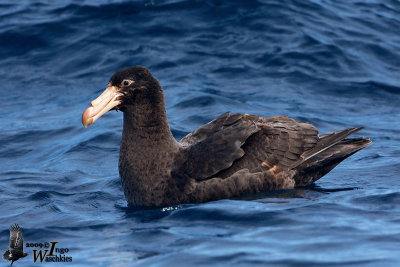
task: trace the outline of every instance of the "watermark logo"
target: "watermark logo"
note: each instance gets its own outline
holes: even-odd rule
[[[22,231],[18,224],[13,224],[15,225],[10,225],[9,229],[10,233],[10,239],[9,248],[3,255],[3,259],[6,260],[11,261],[11,266],[16,261],[21,258],[25,257],[29,254],[23,252],[23,238]]]
[[[34,263],[38,262],[43,263],[43,261],[46,262],[72,262],[72,256],[68,256],[69,249],[67,248],[60,248],[55,246],[60,242],[54,241],[49,241],[51,242],[39,243],[26,243],[27,247],[43,248],[45,249],[32,249],[33,253],[33,261]]]
[[[38,242],[40,243],[27,242],[25,245],[26,249],[32,249],[33,263],[60,262],[72,262],[72,256],[67,255],[70,251],[69,248],[61,248],[58,241],[51,241],[49,242]],[[18,224],[14,224],[9,227],[10,233],[10,241],[9,248],[3,255],[3,259],[6,260],[11,261],[11,267],[14,262],[21,258],[26,257],[29,253],[24,253],[23,248],[24,248],[24,242],[21,229]]]

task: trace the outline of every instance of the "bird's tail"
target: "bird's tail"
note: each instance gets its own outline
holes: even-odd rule
[[[352,139],[346,139],[342,140],[336,144],[329,148],[321,152],[310,158],[294,169],[298,172],[294,177],[297,186],[306,186],[311,184],[319,179],[333,169],[337,165],[342,161],[353,154],[371,144],[371,140],[364,138],[356,138]],[[322,141],[325,137],[321,137]],[[329,138],[328,134],[326,137]]]

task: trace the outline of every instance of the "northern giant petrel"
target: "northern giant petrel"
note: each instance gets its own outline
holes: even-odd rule
[[[122,140],[120,150],[119,171],[128,205],[139,206],[164,206],[185,203],[203,202],[270,190],[285,189],[310,185],[327,173],[343,160],[371,143],[369,139],[361,138],[347,139],[347,137],[363,128],[351,128],[318,136],[318,130],[309,123],[296,121],[286,116],[263,117],[255,115],[225,113],[194,131],[177,142],[171,133],[167,118],[163,90],[159,83],[145,67],[133,66],[118,70],[111,78],[106,89],[82,114],[82,123],[86,128],[109,110],[120,110],[124,112]]]

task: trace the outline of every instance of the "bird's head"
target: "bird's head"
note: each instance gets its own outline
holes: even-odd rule
[[[91,102],[90,107],[85,110],[82,115],[82,124],[86,127],[92,124],[109,110],[115,110],[126,111],[130,106],[137,105],[141,103],[145,103],[156,104],[163,100],[163,97],[161,87],[159,83],[146,68],[139,66],[130,66],[122,69],[113,74],[109,81],[107,88],[101,95]]]

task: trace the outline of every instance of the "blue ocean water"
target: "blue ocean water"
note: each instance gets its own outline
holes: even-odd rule
[[[58,241],[57,247],[70,249],[65,255],[73,258],[70,263],[42,263],[46,266],[101,266],[252,265],[312,266],[340,265],[394,266],[400,263],[400,2],[396,0],[338,0],[202,1],[170,0],[136,1],[52,1],[48,0],[22,1],[2,0],[0,4],[0,248],[2,254],[8,247],[9,225],[15,223],[21,225],[26,243]],[[80,123],[81,113],[105,87],[110,76],[118,69],[130,65],[147,66],[164,86],[170,125],[175,136],[179,138],[226,111],[251,113],[268,116],[282,114],[313,123],[322,133],[359,125],[367,127],[358,135],[372,138],[373,144],[345,161],[311,188],[271,192],[237,199],[146,210],[127,208],[118,174],[118,157],[122,126],[122,113],[109,112],[86,130]],[[15,262],[15,266],[34,266],[32,248],[24,248],[30,255]]]

